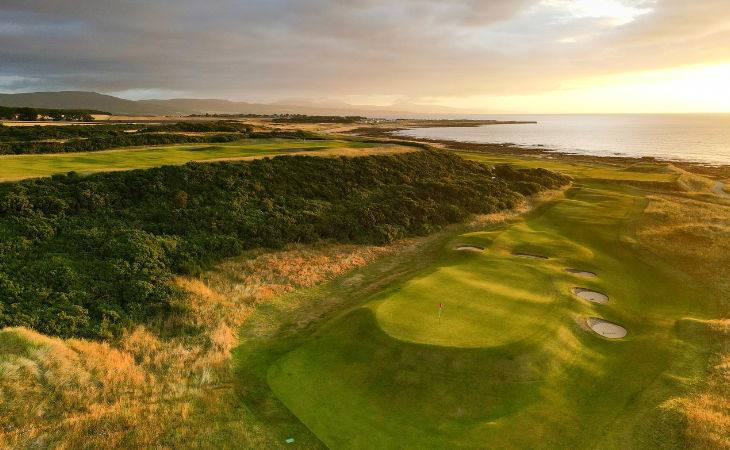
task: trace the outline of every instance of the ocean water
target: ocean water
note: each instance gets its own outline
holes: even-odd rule
[[[489,125],[477,127],[457,127],[417,128],[400,131],[393,134],[414,137],[480,143],[509,143],[524,147],[598,156],[654,157],[663,160],[692,161],[711,164],[730,164],[730,114],[583,114],[577,115],[505,115],[473,116],[468,118],[522,121],[536,121],[536,124]]]

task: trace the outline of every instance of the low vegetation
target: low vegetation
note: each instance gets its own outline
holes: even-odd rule
[[[19,107],[14,107],[0,106],[0,119],[8,120],[29,121],[43,120],[64,121],[94,121],[94,114],[108,115],[109,113],[101,111],[91,110],[50,109],[41,108]]]
[[[322,244],[308,246],[292,244],[282,251],[270,252],[255,250],[238,257],[224,260],[201,278],[176,277],[175,284],[186,291],[187,312],[128,330],[112,343],[73,339],[51,338],[25,328],[6,328],[0,331],[0,418],[0,448],[140,448],[163,447],[268,448],[279,442],[268,428],[259,423],[242,407],[234,394],[231,353],[237,328],[253,310],[280,294],[327,281],[338,275],[373,262],[377,258],[403,249],[405,242],[388,247]],[[186,327],[188,334],[169,336],[170,322]]]
[[[730,446],[730,304],[728,226],[730,202],[710,192],[711,182],[665,164],[601,164],[470,154],[471,162],[436,150],[357,158],[310,158],[291,156],[249,162],[197,164],[81,177],[74,174],[0,185],[0,412],[0,447],[156,447],[275,448],[294,437],[297,448],[344,447],[541,447],[724,448]],[[471,225],[444,226],[475,214],[521,205],[524,195],[566,185],[569,179],[537,166],[572,174],[575,183],[522,216],[487,215]],[[585,327],[584,317],[600,317],[625,326],[629,334],[620,340],[606,340]],[[608,303],[594,304],[571,294],[576,285],[607,293]],[[568,267],[591,271],[597,277],[583,278],[563,270]],[[517,258],[512,252],[550,256],[548,260]],[[441,301],[445,307],[439,324],[436,312]],[[474,251],[456,251],[463,244]]]
[[[730,201],[709,197],[695,192],[683,195],[651,195],[646,210],[639,223],[638,234],[640,241],[655,253],[695,279],[709,286],[715,287],[722,312],[719,319],[695,319],[682,322],[679,330],[686,334],[693,332],[695,336],[695,344],[712,354],[707,365],[707,374],[695,385],[694,389],[684,395],[667,400],[662,406],[666,414],[681,424],[682,436],[686,445],[693,448],[730,448],[730,243],[727,238],[730,233]],[[711,302],[715,298],[699,297],[698,302]]]
[[[407,236],[424,235],[473,214],[493,212],[514,206],[537,186],[547,189],[567,184],[568,178],[543,170],[493,169],[443,152],[423,151],[390,156],[373,156],[357,158],[317,158],[292,156],[247,162],[195,163],[144,170],[96,174],[86,177],[71,174],[0,185],[0,326],[27,326],[50,335],[109,339],[131,324],[140,323],[160,313],[169,314],[182,308],[179,291],[170,283],[174,274],[197,273],[221,258],[240,254],[243,250],[260,247],[277,248],[291,242],[314,242],[321,239],[360,243],[388,243]]]
[[[412,259],[416,271],[401,273],[395,279],[352,291],[346,279],[330,284],[325,288],[288,295],[250,315],[241,329],[242,345],[235,350],[242,399],[266,423],[273,423],[287,435],[308,443],[313,432],[326,446],[339,448],[480,447],[724,448],[728,445],[727,288],[724,271],[716,271],[717,265],[729,266],[721,241],[727,234],[728,204],[710,191],[706,182],[662,165],[644,168],[525,160],[524,166],[562,167],[575,174],[575,185],[565,196],[503,226],[484,230],[455,232],[431,252]],[[629,333],[621,340],[602,339],[587,326],[585,317],[598,317],[624,326]],[[594,304],[572,294],[573,286],[586,286],[609,295],[607,304]],[[598,274],[589,280],[567,273],[565,267],[578,267]],[[512,252],[551,256],[548,260],[515,258]],[[475,251],[455,251],[457,245],[470,245]],[[445,307],[439,324],[437,313],[441,302]]]
[[[275,117],[272,121],[272,123],[292,124],[297,123],[332,123],[351,124],[364,122],[368,118],[360,116],[318,116],[295,114],[290,114],[286,115],[280,115]]]
[[[323,139],[318,135],[302,131],[263,131],[254,132],[252,126],[238,122],[217,121],[215,122],[181,122],[176,124],[158,125],[132,125],[128,124],[81,126],[73,125],[52,127],[46,126],[20,127],[4,126],[0,125],[0,155],[44,154],[59,153],[87,152],[126,147],[190,143],[224,143],[249,138],[268,138]]]
[[[378,153],[387,154],[417,150],[413,147],[335,140],[267,139],[243,139],[238,141],[210,144],[180,144],[127,148],[96,152],[81,152],[54,154],[22,155],[12,155],[0,157],[0,181],[7,181],[75,172],[85,174],[94,172],[138,169],[168,165],[176,165],[196,161],[253,159],[271,155],[286,154],[329,155],[360,156]]]

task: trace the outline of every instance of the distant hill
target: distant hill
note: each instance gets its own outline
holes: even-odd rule
[[[260,104],[214,99],[176,99],[162,100],[156,99],[133,101],[94,92],[80,91],[61,91],[59,92],[42,92],[11,94],[0,94],[0,106],[23,106],[39,108],[78,109],[87,109],[108,111],[116,115],[169,115],[167,116],[213,113],[228,114],[284,114],[353,115],[373,116],[384,115],[441,114],[470,114],[474,112],[435,105],[401,104],[390,106],[352,105],[345,103],[333,103],[299,102],[295,104],[280,103]]]

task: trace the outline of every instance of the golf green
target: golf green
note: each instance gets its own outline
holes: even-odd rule
[[[672,430],[657,418],[656,410],[662,402],[687,388],[703,370],[708,352],[677,331],[677,324],[687,318],[708,318],[718,313],[719,303],[700,285],[693,285],[658,258],[636,249],[632,225],[647,203],[645,193],[601,178],[579,178],[564,198],[547,203],[526,215],[484,231],[453,234],[422,262],[425,267],[414,275],[393,280],[379,294],[363,297],[361,304],[331,319],[274,360],[268,370],[268,382],[275,395],[318,438],[331,448],[451,448],[455,447],[604,448],[662,446]],[[606,339],[587,327],[587,317],[601,318],[625,327],[628,333],[623,339]],[[672,175],[596,168],[593,172],[609,171],[615,179],[672,182]],[[571,294],[575,285],[605,293],[612,301],[594,304]],[[564,271],[574,266],[598,274],[590,280]],[[550,259],[519,258],[511,252],[545,255]],[[457,245],[483,247],[484,251],[458,251]]]

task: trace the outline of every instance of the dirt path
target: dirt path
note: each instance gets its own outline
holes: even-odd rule
[[[717,182],[712,188],[712,192],[717,194],[721,196],[730,198],[730,194],[729,194],[723,190],[723,188],[725,184],[721,182]]]

